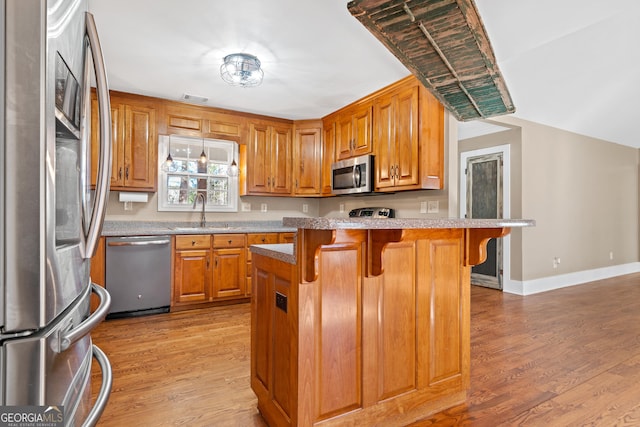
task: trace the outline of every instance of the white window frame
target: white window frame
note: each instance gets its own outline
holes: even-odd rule
[[[207,139],[197,138],[175,135],[159,135],[158,142],[158,211],[166,211],[177,212],[194,211],[193,204],[183,205],[168,204],[168,197],[167,178],[173,174],[164,167],[165,162],[168,155],[170,142],[174,147],[180,144],[188,144],[193,146],[197,153],[201,153],[203,144],[205,148],[215,148],[225,150],[227,155],[226,164],[230,165],[233,160],[238,158],[238,145],[236,142],[216,139]],[[228,180],[228,205],[219,205],[207,203],[205,209],[206,212],[238,212],[239,183],[238,176],[225,176]],[[198,173],[192,173],[186,175],[197,177],[207,177],[216,175],[210,175]],[[172,149],[172,157],[177,160],[181,157]],[[199,201],[195,209],[201,210],[202,208]]]

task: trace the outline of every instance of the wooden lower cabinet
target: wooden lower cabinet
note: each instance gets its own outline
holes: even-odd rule
[[[213,282],[213,299],[239,297],[244,297],[245,293],[246,274],[245,255],[246,249],[244,243],[244,235],[243,238],[243,244],[237,247],[223,248],[213,248],[214,267]]]
[[[470,268],[466,254],[467,235],[465,230],[305,230],[298,231],[297,266],[259,254],[253,254],[251,386],[258,398],[258,408],[270,426],[304,426],[371,425],[402,426],[465,401],[469,383],[470,355],[469,320],[469,282]]]
[[[247,243],[246,254],[247,268],[246,295],[250,296],[252,292],[252,255],[250,250],[250,246],[256,244],[271,244],[280,243],[280,235],[285,233],[248,233],[247,236]]]
[[[178,306],[188,304],[209,302],[211,298],[211,235],[182,235],[175,237],[174,266],[174,279],[172,305]]]

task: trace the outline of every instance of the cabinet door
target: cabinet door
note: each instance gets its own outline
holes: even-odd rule
[[[247,191],[250,193],[265,193],[269,192],[270,186],[270,169],[269,134],[269,126],[265,124],[252,123],[250,126],[250,138],[247,147],[247,161],[248,165],[247,176]]]
[[[335,144],[336,156],[337,160],[342,160],[351,157],[353,143],[352,139],[353,131],[353,122],[352,115],[348,113],[339,116],[336,122]]]
[[[245,247],[237,248],[215,249],[213,252],[214,263],[213,292],[213,298],[242,297],[245,293],[246,271],[245,258]]]
[[[319,127],[301,128],[297,128],[295,133],[294,156],[293,165],[295,186],[294,191],[296,195],[320,195],[321,187],[321,170],[322,158],[321,154],[322,150],[321,143],[321,128]]]
[[[375,124],[376,168],[376,189],[381,190],[389,188],[395,191],[399,186],[410,186],[418,184],[419,180],[418,121],[418,86],[410,88],[381,97],[376,101],[374,109]]]
[[[115,187],[123,186],[124,182],[124,148],[123,144],[124,140],[124,134],[123,136],[124,127],[122,123],[124,115],[124,106],[111,104],[112,138],[112,164],[110,186]],[[92,95],[91,120],[91,185],[95,187],[97,178],[97,168],[99,156],[99,134],[100,132],[98,120],[98,104],[96,99]]]
[[[372,106],[368,104],[360,107],[354,112],[353,119],[353,146],[351,155],[353,157],[371,153],[372,149],[371,126],[372,128]]]
[[[271,128],[271,144],[270,148],[271,156],[271,192],[281,194],[292,194],[291,166],[292,154],[292,131],[291,127],[283,126],[275,126]]]
[[[125,149],[125,164],[124,182],[126,187],[134,189],[155,190],[156,186],[157,141],[156,134],[156,125],[155,110],[150,108],[130,105],[125,105],[125,120],[124,129],[125,139],[124,143]]]
[[[418,150],[419,142],[418,138],[419,134],[419,129],[418,124],[419,120],[418,87],[414,86],[401,92],[396,96],[395,127],[396,152],[395,157],[395,186],[410,186],[418,184],[419,180],[419,154]]]
[[[175,255],[174,292],[174,303],[182,303],[205,302],[210,301],[211,293],[211,283],[210,254],[210,250],[195,250],[191,251],[176,251]]]
[[[375,160],[376,175],[375,176],[375,185],[376,189],[392,187],[395,183],[395,155],[396,151],[395,126],[395,97],[391,96],[382,97],[376,101],[374,110],[376,155]]]

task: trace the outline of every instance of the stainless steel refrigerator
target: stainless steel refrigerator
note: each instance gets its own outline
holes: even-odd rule
[[[90,260],[99,239],[108,195],[111,161],[110,108],[104,63],[92,15],[88,13],[88,0],[0,0],[1,43],[0,70],[2,79],[0,113],[0,314],[0,407],[49,406],[64,414],[64,425],[94,425],[105,407],[111,388],[111,368],[107,357],[92,343],[90,333],[104,318],[110,308],[109,292],[91,283]],[[98,97],[100,124],[98,149],[93,154],[90,141],[91,129],[90,92],[94,85]],[[102,383],[99,395],[94,402],[91,395],[91,367],[94,357],[102,369]],[[92,155],[99,158],[98,179],[93,189],[90,180]],[[94,293],[100,297],[100,306],[90,314],[90,297]]]

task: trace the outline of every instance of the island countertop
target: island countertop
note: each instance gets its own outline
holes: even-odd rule
[[[497,228],[526,227],[535,226],[535,220],[519,219],[482,219],[448,218],[425,219],[417,218],[391,218],[385,219],[359,218],[339,218],[317,217],[312,218],[298,217],[285,217],[283,220],[283,226],[292,228],[303,229],[330,230],[328,229],[438,229],[481,228]]]

